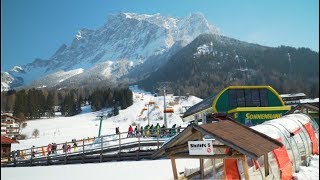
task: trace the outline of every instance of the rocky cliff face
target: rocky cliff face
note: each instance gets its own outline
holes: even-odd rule
[[[186,17],[181,19],[172,17],[166,17],[159,14],[149,15],[145,14],[125,13],[110,15],[107,20],[106,24],[96,30],[92,30],[84,28],[79,30],[71,44],[69,46],[64,44],[57,50],[49,60],[36,59],[35,61],[26,65],[21,65],[21,72],[9,72],[14,78],[19,77],[23,78],[26,84],[46,75],[62,70],[66,72],[72,70],[82,68],[84,74],[89,69],[98,64],[108,61],[112,61],[125,60],[131,62],[132,67],[144,63],[148,58],[161,55],[166,52],[178,41],[183,41],[185,45],[190,42],[199,35],[205,33],[221,34],[217,28],[210,24],[201,13],[193,13]]]

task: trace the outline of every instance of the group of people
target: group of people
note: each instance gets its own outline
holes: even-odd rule
[[[57,144],[55,143],[50,143],[52,144],[48,144],[47,149],[47,155],[56,154],[57,154]],[[62,150],[64,154],[65,153],[71,152],[71,145],[66,142],[66,144],[65,142],[62,146]],[[77,144],[74,138],[72,141],[73,143],[73,147],[72,145],[74,152],[77,151]]]
[[[155,126],[153,124],[139,127],[137,126],[133,129],[132,125],[129,126],[128,131],[127,137],[155,137],[159,135],[161,137],[170,137],[174,135],[178,132],[179,133],[181,129],[181,126],[176,127],[176,124],[173,125],[172,128],[166,128],[164,124],[163,125],[161,128],[158,122]],[[116,134],[120,134],[119,127],[116,127]]]
[[[52,144],[48,144],[47,149],[47,155],[56,154],[57,152],[57,144],[55,143],[50,143]]]

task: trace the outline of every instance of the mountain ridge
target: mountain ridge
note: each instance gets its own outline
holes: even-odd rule
[[[151,15],[131,13],[120,13],[108,16],[106,24],[95,30],[83,28],[79,30],[70,45],[62,44],[48,60],[37,59],[30,63],[20,66],[27,73],[11,73],[15,77],[20,77],[24,79],[24,83],[28,84],[39,77],[45,76],[60,70],[68,71],[74,69],[83,68],[84,70],[88,69],[96,64],[107,61],[128,60],[133,62],[133,65],[141,64],[149,58],[156,55],[160,55],[167,51],[175,42],[183,40],[187,42],[191,41],[199,35],[203,33],[220,33],[220,31],[208,22],[202,14],[198,13],[194,13],[184,18],[179,19],[158,14]]]

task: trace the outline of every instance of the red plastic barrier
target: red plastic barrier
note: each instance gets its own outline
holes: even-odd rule
[[[238,169],[237,160],[235,159],[225,159],[224,162],[224,168],[226,180],[239,180],[240,178],[239,170]],[[226,152],[227,155],[229,150],[229,149],[227,147]]]
[[[306,129],[312,144],[312,154],[317,154],[318,156],[319,152],[318,145],[318,141],[316,137],[315,133],[310,123],[308,123],[304,125],[305,129]]]
[[[273,150],[274,155],[276,159],[280,172],[281,180],[292,180],[292,163],[290,159],[287,151],[285,147],[285,146],[278,148]],[[281,142],[282,142],[281,138],[276,139]]]

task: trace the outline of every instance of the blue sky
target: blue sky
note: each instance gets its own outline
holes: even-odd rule
[[[58,48],[64,43],[69,45],[79,29],[83,28],[96,29],[105,24],[108,14],[112,14],[122,12],[129,12],[149,14],[159,13],[164,16],[184,17],[188,15],[192,12],[202,12],[209,22],[217,27],[227,36],[246,41],[274,47],[285,45],[296,47],[306,47],[319,52],[319,4],[318,0],[215,0],[105,0],[1,0],[1,70],[7,70],[13,67],[13,65],[23,65],[31,62],[36,58],[49,59]]]

